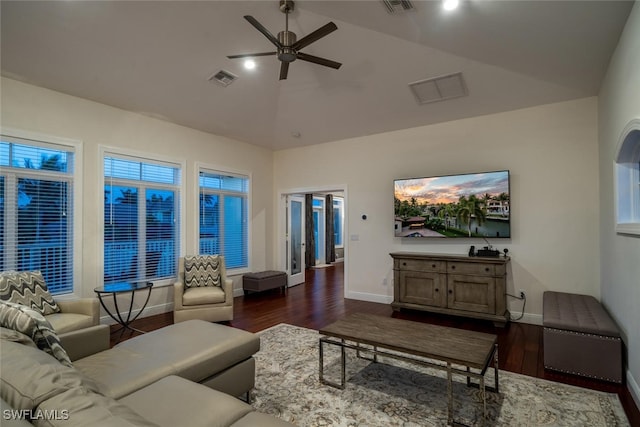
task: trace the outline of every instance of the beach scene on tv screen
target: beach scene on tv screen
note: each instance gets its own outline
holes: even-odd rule
[[[510,210],[509,171],[492,172],[409,179],[399,179],[394,182],[395,206],[395,237],[465,237],[510,238]]]

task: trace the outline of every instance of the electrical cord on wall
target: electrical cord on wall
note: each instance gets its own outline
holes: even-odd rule
[[[522,293],[521,291],[521,296],[511,295],[513,294],[506,293],[507,296],[523,301],[523,304],[522,311],[519,317],[511,319],[511,320],[516,321],[521,320],[523,317],[525,312],[526,302],[526,296],[523,291]]]

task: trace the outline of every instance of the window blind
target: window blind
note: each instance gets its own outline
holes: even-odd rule
[[[141,281],[172,277],[176,277],[179,245],[180,215],[180,195],[181,169],[180,165],[155,161],[151,159],[140,159],[108,153],[104,158],[104,284],[126,281]]]
[[[32,271],[37,270],[41,271],[48,287],[52,294],[73,293],[73,208],[74,152],[72,147],[51,144],[3,136],[0,145],[0,219],[0,270]]]
[[[199,254],[222,254],[225,258],[225,264],[228,269],[248,267],[248,206],[249,178],[245,176],[229,174],[221,172],[200,170],[199,175],[200,194],[199,221]]]

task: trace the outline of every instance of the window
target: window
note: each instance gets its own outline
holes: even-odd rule
[[[199,174],[199,189],[200,193],[199,212],[199,254],[222,254],[225,258],[225,265],[227,269],[248,268],[248,207],[249,177],[222,172],[200,169]]]
[[[335,247],[344,247],[343,234],[344,205],[344,199],[342,198],[335,197],[333,202],[334,210],[334,231]]]
[[[616,232],[623,234],[640,235],[640,120],[637,119],[630,122],[623,132],[620,142],[615,165],[616,173],[616,194],[617,198],[616,215]]]
[[[4,136],[0,142],[0,271],[7,270],[27,271],[40,270],[51,293],[56,294],[72,293],[74,288],[73,278],[74,264],[73,212],[74,200],[73,196],[75,147]]]
[[[176,277],[180,237],[180,199],[181,165],[109,153],[104,156],[104,284],[126,281],[153,280]]]

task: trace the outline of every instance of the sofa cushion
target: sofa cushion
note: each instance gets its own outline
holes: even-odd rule
[[[222,286],[221,279],[221,269],[222,263],[219,255],[195,255],[193,256],[185,256],[184,259],[184,284],[186,288],[206,286]]]
[[[60,309],[50,293],[46,285],[43,277],[40,271],[22,272],[9,271],[0,273],[0,300],[15,302],[30,307],[44,315],[60,312]]]
[[[177,375],[196,382],[200,382],[248,359],[259,350],[260,344],[259,337],[252,333],[231,327],[198,320],[190,320],[168,326],[133,338],[120,343],[111,349],[74,361],[74,366],[99,384],[103,393],[117,399],[121,398],[168,375]]]
[[[186,288],[183,294],[183,300],[182,302],[184,306],[192,306],[209,304],[224,303],[225,301],[225,294],[221,287],[214,286],[208,286],[204,287],[196,287]]]
[[[146,419],[126,405],[120,403],[110,397],[106,397],[82,387],[78,387],[64,391],[54,396],[45,401],[38,407],[38,411],[52,413],[59,417],[42,417],[34,421],[34,425],[38,427],[52,427],[57,426],[66,427],[152,427],[158,425]],[[66,412],[61,412],[61,407]]]
[[[2,363],[2,368],[0,372],[0,379],[1,383],[0,392],[2,398],[15,409],[22,410],[32,410],[51,397],[70,389],[77,387],[81,387],[87,390],[98,391],[96,384],[75,369],[64,365],[50,355],[36,348],[11,341],[3,340],[0,347],[0,352]]]
[[[173,427],[187,424],[192,427],[229,426],[253,410],[251,406],[233,397],[177,376],[168,376],[146,387],[119,400],[123,404],[128,406],[145,418],[161,426]]]
[[[25,417],[11,416],[11,411],[15,409],[10,406],[7,402],[0,398],[0,410],[2,414],[2,427],[32,427],[32,424],[28,422]],[[4,411],[9,411],[8,413]]]
[[[37,348],[36,344],[35,344],[31,338],[24,334],[15,330],[3,327],[0,326],[0,339],[4,341],[10,341],[14,342],[35,348]]]
[[[71,362],[58,337],[49,322],[38,312],[26,306],[6,301],[0,301],[0,326],[18,331],[30,337],[35,343],[38,348],[52,355],[62,363],[67,366],[72,366]]]
[[[46,316],[47,320],[58,334],[62,334],[68,332],[86,328],[94,326],[94,324],[92,316],[82,314],[61,312],[52,314]]]

